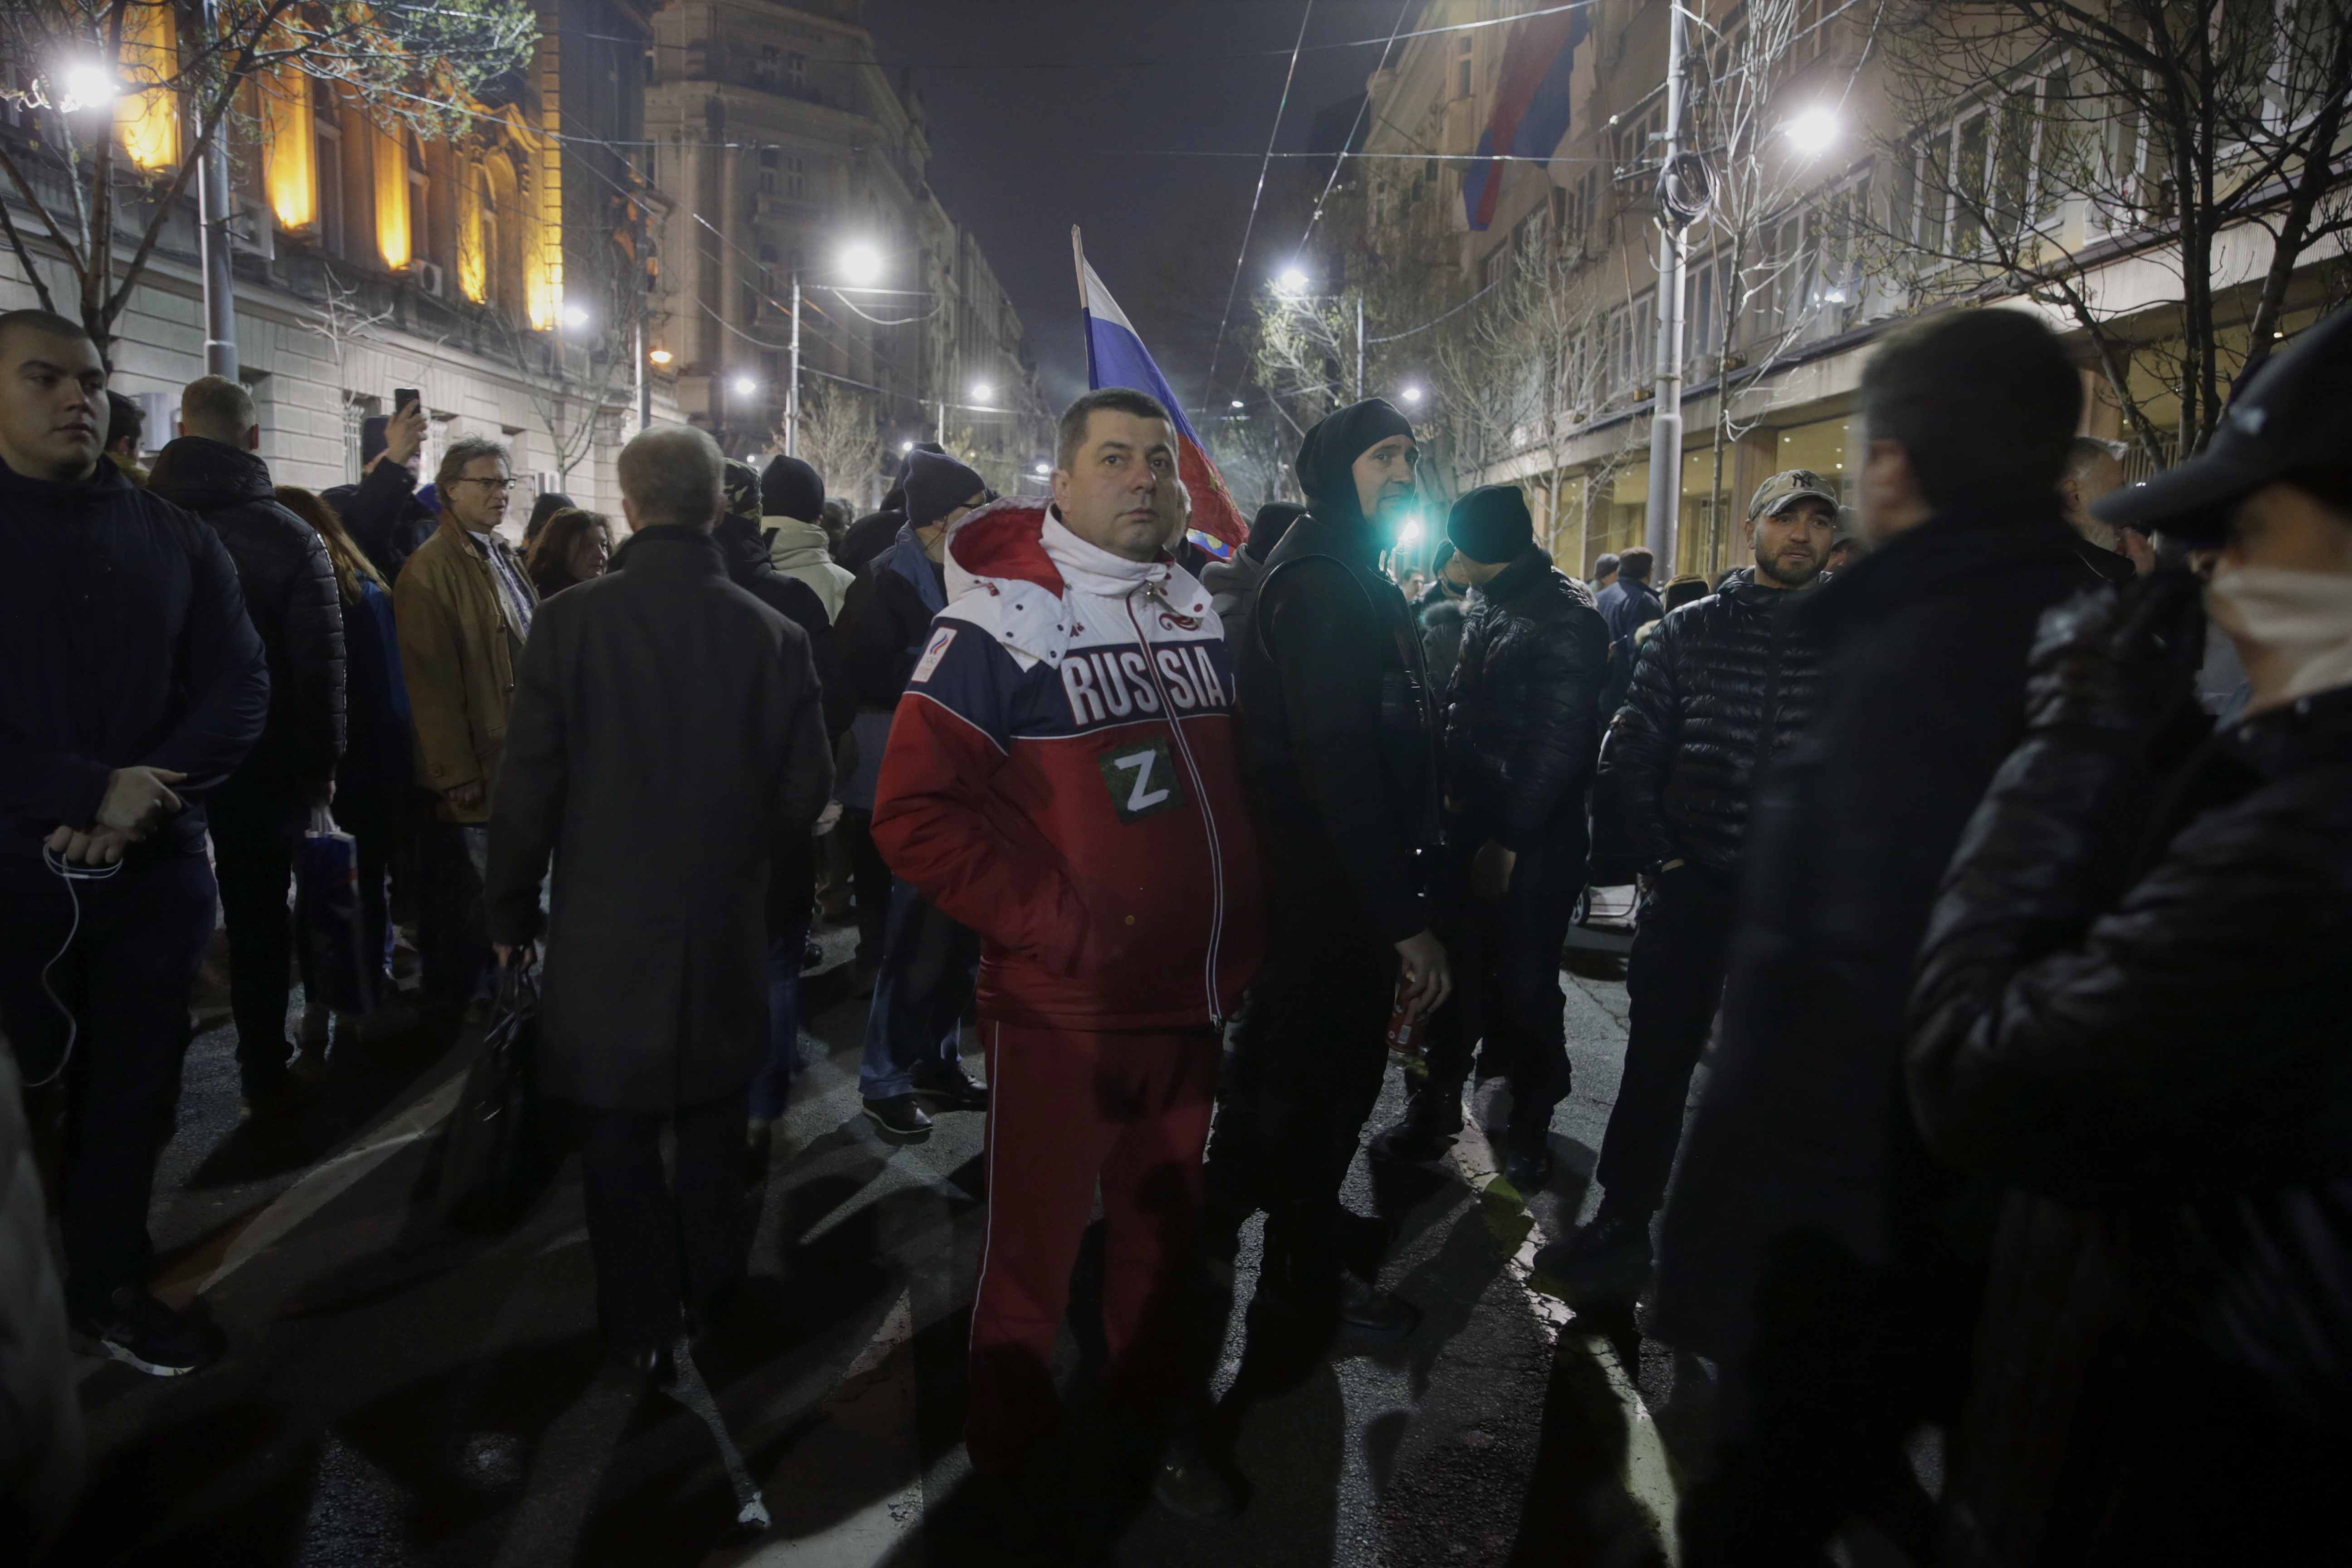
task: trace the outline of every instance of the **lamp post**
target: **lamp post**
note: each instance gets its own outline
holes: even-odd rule
[[[1657,335],[1644,541],[1669,577],[1675,572],[1675,549],[1679,514],[1683,421],[1681,410],[1685,246],[1684,227],[1661,200],[1657,297]],[[1664,143],[1661,184],[1663,197],[1665,170],[1671,169],[1679,152],[1685,19],[1679,0],[1669,0]]]
[[[799,273],[796,268],[792,278],[791,303],[790,377],[787,390],[785,421],[785,455],[795,458],[799,457],[798,430],[800,396],[802,342],[802,286]]]
[[[235,321],[226,155],[216,138],[214,145],[202,153],[203,165],[198,174],[199,242],[206,328],[205,354],[207,374],[234,380],[237,377],[238,363]],[[207,40],[220,37],[216,0],[203,0],[200,21]]]

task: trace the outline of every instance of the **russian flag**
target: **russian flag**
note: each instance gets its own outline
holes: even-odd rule
[[[1506,156],[1548,161],[1569,129],[1570,121],[1570,85],[1577,46],[1589,36],[1588,5],[1537,16],[1518,24],[1507,43],[1493,115],[1463,180],[1463,198],[1469,228],[1483,232],[1490,226],[1502,185]]]
[[[1085,258],[1074,227],[1073,238],[1081,289],[1087,343],[1090,389],[1124,386],[1147,392],[1167,407],[1174,423],[1179,443],[1179,471],[1191,497],[1191,531],[1197,543],[1223,557],[1245,539],[1247,527],[1221,475],[1162,374],[1125,315]]]

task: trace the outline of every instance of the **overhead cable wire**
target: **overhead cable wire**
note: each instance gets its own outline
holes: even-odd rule
[[[1369,84],[1348,133],[1343,139],[1324,189],[1316,201],[1298,248],[1305,249],[1320,218],[1358,132],[1362,128],[1370,107],[1371,90]],[[1389,39],[1383,46],[1381,54],[1374,68],[1374,75],[1386,68],[1390,54],[1414,0],[1402,0]]]
[[[1266,176],[1288,100],[1305,36],[1314,7],[1315,0],[1307,0],[1277,106],[1277,110],[1256,181],[1247,221],[1204,382],[1204,395],[1213,395],[1214,373],[1240,279],[1246,262],[1249,242],[1263,195]]]

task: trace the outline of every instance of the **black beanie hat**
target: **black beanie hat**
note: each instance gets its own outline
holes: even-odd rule
[[[1295,463],[1297,479],[1314,513],[1324,521],[1364,523],[1352,473],[1354,461],[1377,444],[1398,435],[1412,436],[1412,426],[1405,416],[1383,399],[1372,398],[1337,411],[1308,430]]]
[[[1294,522],[1307,512],[1306,507],[1287,502],[1271,502],[1260,508],[1250,528],[1244,550],[1254,560],[1264,561]]]
[[[795,457],[779,456],[770,462],[760,479],[763,515],[784,517],[806,522],[817,521],[824,502],[823,479],[810,464]]]
[[[1454,503],[1447,524],[1447,537],[1467,559],[1485,566],[1509,563],[1533,544],[1532,518],[1522,490],[1515,485],[1486,485],[1467,491]]]
[[[907,521],[917,528],[930,526],[958,506],[965,504],[987,488],[976,471],[950,458],[919,449],[910,456],[904,483]]]

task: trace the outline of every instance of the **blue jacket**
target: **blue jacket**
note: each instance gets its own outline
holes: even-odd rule
[[[0,463],[0,854],[30,858],[57,826],[90,826],[114,768],[144,764],[183,773],[188,806],[135,856],[200,852],[205,825],[201,798],[234,771],[261,734],[268,712],[269,679],[263,647],[246,613],[237,572],[217,533],[194,515],[132,485],[103,457],[90,483],[65,485],[23,478]]]

